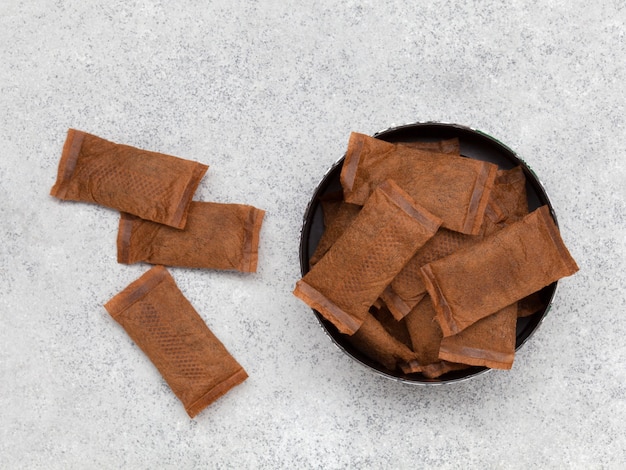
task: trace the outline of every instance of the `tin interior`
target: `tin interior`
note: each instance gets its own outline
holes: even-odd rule
[[[469,158],[487,161],[497,164],[500,169],[510,169],[521,164],[525,174],[529,208],[530,211],[547,204],[556,223],[556,216],[545,189],[531,168],[509,148],[495,139],[481,132],[460,125],[428,122],[411,124],[385,130],[373,135],[377,138],[390,142],[432,141],[453,138],[459,138],[462,155]],[[319,202],[321,196],[341,189],[340,174],[344,158],[340,158],[327,172],[316,189],[305,213],[300,242],[300,261],[302,276],[310,269],[309,260],[316,248],[324,229],[322,208]],[[421,373],[405,374],[400,371],[392,371],[366,357],[350,345],[344,335],[340,334],[332,324],[324,319],[318,312],[314,311],[321,325],[336,345],[355,360],[378,373],[392,379],[415,384],[440,384],[461,381],[485,372],[490,369],[483,367],[473,367],[464,370],[449,372],[436,379],[425,378]],[[556,282],[539,291],[543,306],[537,312],[530,316],[518,319],[516,333],[516,351],[520,348],[536,330],[549,310],[557,286]]]

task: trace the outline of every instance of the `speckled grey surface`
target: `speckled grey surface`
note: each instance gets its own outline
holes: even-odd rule
[[[0,4],[0,353],[0,468],[50,469],[133,468],[618,468],[626,459],[626,145],[625,95],[626,3],[617,0],[581,1],[454,2],[213,1],[168,2],[153,0],[79,2],[3,0]],[[298,232],[306,204],[323,173],[344,152],[350,130],[371,134],[390,125],[425,120],[455,122],[481,129],[515,149],[537,171],[553,201],[566,242],[582,270],[559,285],[555,306],[535,336],[520,351],[511,372],[490,372],[468,382],[442,387],[414,387],[389,381],[356,364],[332,345],[307,307],[290,294],[298,275]],[[172,268],[176,282],[214,332],[248,371],[250,378],[191,421],[150,362],[101,306],[148,268],[144,265],[126,266],[115,263],[116,212],[93,205],[62,202],[49,197],[67,127],[75,127],[116,141],[207,163],[211,168],[197,191],[196,199],[253,204],[267,211],[261,242],[258,274],[248,275]]]

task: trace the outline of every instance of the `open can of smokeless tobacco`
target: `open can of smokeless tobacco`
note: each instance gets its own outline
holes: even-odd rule
[[[522,167],[526,180],[526,189],[529,212],[545,205],[549,207],[550,212],[556,223],[556,216],[545,189],[534,171],[511,149],[496,139],[480,131],[456,124],[429,122],[421,122],[390,128],[377,133],[372,137],[393,143],[420,142],[431,142],[457,138],[460,145],[460,152],[463,157],[491,162],[498,165],[499,169],[508,170],[518,166]],[[390,379],[413,384],[440,384],[451,383],[470,379],[491,369],[473,366],[460,370],[450,371],[436,378],[429,378],[421,373],[404,373],[400,369],[390,370],[367,356],[353,346],[346,335],[342,334],[317,311],[313,310],[321,326],[334,343],[347,355],[367,368]],[[315,190],[305,212],[302,226],[299,252],[301,271],[303,276],[310,270],[311,266],[309,261],[315,250],[325,229],[321,202],[325,196],[342,190],[340,178],[344,158],[342,156],[325,174]],[[538,292],[535,298],[539,300],[534,306],[534,313],[517,319],[516,332],[516,350],[519,350],[537,329],[550,309],[557,287],[556,281]]]

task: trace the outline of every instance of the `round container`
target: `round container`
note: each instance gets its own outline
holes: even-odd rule
[[[556,224],[556,216],[545,189],[532,169],[507,146],[485,133],[461,125],[444,123],[424,122],[395,127],[376,133],[373,137],[390,142],[433,141],[454,138],[459,138],[461,153],[464,157],[496,163],[501,169],[510,169],[518,165],[522,167],[525,175],[529,210],[531,211],[543,205],[548,205]],[[335,327],[317,312],[313,310],[322,327],[335,344],[351,358],[373,371],[391,379],[414,384],[439,384],[456,382],[474,377],[489,370],[485,367],[472,367],[463,370],[449,372],[435,379],[429,379],[420,373],[406,374],[398,370],[389,370],[367,357],[350,345],[345,336],[338,332]],[[323,216],[320,201],[321,196],[341,189],[340,174],[344,158],[342,157],[326,173],[317,187],[305,212],[300,241],[300,263],[302,276],[310,270],[309,260],[316,248],[324,229]],[[540,290],[541,308],[532,315],[517,320],[516,339],[516,350],[519,350],[537,329],[550,308],[557,286],[556,282]]]

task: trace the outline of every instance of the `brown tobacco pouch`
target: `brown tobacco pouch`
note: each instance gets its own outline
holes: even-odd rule
[[[576,272],[578,267],[565,246],[547,206],[542,206],[519,221],[504,228],[477,244],[422,267],[421,272],[436,311],[436,318],[440,325],[444,336],[450,336],[459,333],[482,318],[486,317],[560,279]]]
[[[431,213],[443,220],[442,226],[466,234],[475,234],[479,233],[487,204],[496,176],[497,168],[494,164],[453,155],[432,152],[390,143],[358,133],[352,133],[340,177],[346,203],[363,204],[376,186],[387,179],[392,179],[418,203]]]
[[[468,235],[442,228],[423,246],[416,253],[395,278],[382,294],[382,298],[398,320],[410,312],[413,307],[421,300],[426,293],[426,289],[420,273],[421,266],[449,255],[461,249],[472,245],[480,241],[488,235],[520,219],[528,213],[527,195],[525,185],[525,177],[521,167],[516,167],[510,170],[498,170],[496,181],[490,196],[480,233],[474,236]]]
[[[257,268],[259,237],[264,211],[248,205],[199,202],[193,201],[190,206],[185,229],[181,230],[122,213],[120,220],[117,243],[118,262],[129,264],[140,262],[170,266],[227,270],[236,270],[244,272],[255,272]]]
[[[180,291],[168,271],[163,266],[155,266],[105,304],[106,310],[123,328],[154,364],[177,397],[181,400],[188,414],[192,418],[214,401],[247,378],[247,373],[209,329],[193,307]]]
[[[398,364],[408,363],[414,359],[415,355],[407,346],[392,336],[374,316],[367,312],[364,318],[361,326],[356,333],[348,337],[348,341],[358,350],[370,358],[392,371],[396,369]]]
[[[380,323],[390,335],[411,349],[411,339],[404,320],[397,321],[385,306],[383,305],[379,307],[371,307],[370,312],[374,318],[380,322]]]
[[[442,337],[442,333],[438,324],[434,319],[435,313],[429,296],[425,296],[411,311],[404,319],[411,340],[412,348],[416,355],[415,361],[404,366],[405,372],[415,372],[422,371],[424,366],[434,363],[439,362],[439,350]]]
[[[446,361],[500,369],[511,369],[514,360],[516,339],[517,302],[503,309],[478,321],[456,335],[446,337],[441,340],[439,358]]]
[[[419,247],[425,243],[437,230],[441,221],[413,202],[407,194],[390,180],[376,188],[353,222],[327,252],[296,285],[294,294],[336,326],[341,333],[352,334],[358,330],[368,311],[388,284]]]
[[[172,156],[114,143],[93,135],[70,128],[63,150],[58,170],[57,180],[51,191],[51,195],[60,199],[95,203],[135,215],[142,218],[178,228],[183,228],[186,222],[188,207],[200,181],[208,169],[206,165]]]
[[[397,142],[397,144],[412,148],[446,154],[459,155],[460,153],[460,142],[458,138],[435,141],[424,141],[402,142]]]
[[[465,364],[455,363],[451,363],[447,361],[438,361],[438,362],[424,366],[421,371],[424,376],[432,379],[437,378],[444,374],[449,372],[467,369],[471,366]]]
[[[330,247],[350,224],[359,212],[361,205],[346,203],[343,199],[343,191],[328,193],[320,198],[320,202],[323,211],[324,227],[324,231],[314,253],[309,260],[310,265],[315,264],[326,252]],[[458,137],[451,139],[428,142],[421,141],[409,142],[401,142],[402,145],[417,149],[442,153],[459,155],[460,145]]]
[[[483,224],[483,232],[491,233],[495,228],[504,226],[521,219],[528,214],[528,204],[526,186],[526,179],[521,165],[508,170],[498,170],[494,187],[485,212],[486,218],[490,218],[491,224]]]
[[[539,293],[537,292],[522,299],[518,302],[518,309],[517,314],[518,318],[527,317],[534,314],[547,307],[547,302],[543,300]]]
[[[439,259],[479,240],[479,236],[472,236],[449,230],[441,227],[436,234],[421,247],[386,288],[381,297],[397,320],[401,319],[411,311],[424,297],[427,291],[420,273],[420,267],[432,260]]]
[[[310,265],[317,263],[321,258],[354,220],[361,209],[361,206],[347,203],[340,199],[324,199],[321,202],[323,212],[325,229],[315,250],[309,261]],[[342,197],[342,193],[338,193],[338,197]]]

